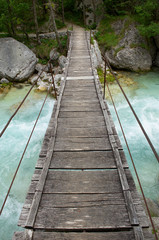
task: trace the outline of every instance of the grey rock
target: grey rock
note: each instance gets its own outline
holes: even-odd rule
[[[159,67],[159,52],[158,50],[156,58],[154,62],[154,65],[158,67]]]
[[[0,81],[0,83],[9,83],[9,82],[6,78],[2,78]]]
[[[1,39],[0,40],[0,58],[1,62],[0,67],[0,78],[5,77],[11,81],[16,81],[20,82],[24,81],[30,77],[34,71],[37,60],[35,55],[28,47],[12,38],[3,38]]]
[[[38,63],[37,63],[35,67],[35,70],[38,72],[44,71],[43,70],[45,66],[45,65]]]
[[[54,79],[57,84],[60,80],[61,82],[61,78],[64,76],[62,74],[59,74],[55,75]]]
[[[118,35],[122,33],[124,35],[123,36],[117,45],[117,46],[113,47],[109,50],[106,51],[106,56],[110,62],[111,65],[119,69],[127,69],[133,71],[148,71],[150,70],[152,65],[152,61],[155,55],[155,49],[152,49],[150,53],[146,48],[147,44],[148,44],[146,38],[140,35],[139,31],[138,30],[135,25],[136,24],[131,24],[128,28],[124,28],[126,21],[127,20],[119,20],[112,25],[112,27],[117,35]],[[125,31],[124,33],[122,32]]]
[[[58,60],[58,62],[61,68],[63,69],[64,68],[67,61],[67,58],[65,56],[61,55]]]
[[[28,82],[31,82],[29,83],[34,84],[37,80],[39,76],[35,74],[36,75],[34,75],[30,77]]]
[[[54,61],[58,60],[58,59],[60,55],[59,51],[58,53],[56,49],[52,49],[50,53],[50,58]]]
[[[146,71],[150,70],[152,63],[152,58],[148,51],[145,49],[138,47],[136,48],[125,48],[120,51],[119,51],[116,55],[114,50],[107,51],[106,56],[108,59],[111,65],[117,68],[122,69],[127,69],[133,71]]]

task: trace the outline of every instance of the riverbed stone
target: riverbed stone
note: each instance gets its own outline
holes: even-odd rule
[[[1,38],[0,41],[0,78],[4,77],[11,81],[23,82],[31,76],[35,69],[35,64],[36,66],[37,60],[36,55],[26,46],[22,43],[12,38]]]
[[[9,83],[9,82],[6,78],[2,78],[0,81],[0,83]]]
[[[63,69],[64,68],[67,61],[67,58],[65,56],[61,55],[58,60],[59,66]]]
[[[59,59],[60,53],[56,50],[58,49],[52,49],[50,53],[50,58],[54,61],[58,60],[58,57]]]

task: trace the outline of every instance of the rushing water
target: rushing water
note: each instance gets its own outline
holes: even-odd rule
[[[0,140],[0,207],[1,207],[7,191],[25,146],[44,99],[46,94],[36,93],[33,89],[31,93],[24,104],[21,109],[12,121],[9,127]],[[3,212],[0,218],[0,240],[8,240],[12,239],[13,231],[21,231],[17,224],[19,217],[31,179],[41,146],[43,139],[51,114],[54,103],[54,99],[49,97],[45,105],[35,130],[17,176],[14,184],[5,207]],[[0,97],[0,131],[2,129],[9,118],[14,112],[18,105],[25,95],[30,87],[25,87],[22,89],[12,88],[9,93],[5,95]]]
[[[11,240],[14,231],[20,231],[20,229],[17,225],[18,220],[30,182],[38,156],[54,103],[53,99],[49,98],[46,103],[31,141],[10,194],[2,215],[0,218],[0,240]],[[10,183],[23,151],[29,135],[40,108],[44,99],[45,95],[33,92],[32,92],[22,108],[13,120],[5,134],[0,140],[0,206],[1,206]],[[159,165],[146,141],[127,104],[119,90],[116,84],[111,86],[117,107],[127,138],[143,187],[146,197],[154,200],[159,203]],[[134,84],[128,87],[123,85],[125,91],[155,147],[159,154],[159,72],[154,71],[143,75],[133,74],[131,76],[134,80]],[[28,86],[20,90],[13,88],[7,95],[0,97],[0,130],[1,130],[20,102],[28,90]],[[125,145],[113,108],[109,100],[108,99],[109,106],[124,148],[129,164],[131,170],[135,179],[135,176],[131,162],[128,154]]]
[[[151,199],[159,204],[159,164],[153,154],[143,134],[122,94],[121,94],[117,85],[112,85],[111,88],[114,93],[114,97],[118,112],[126,135],[130,148],[143,188],[146,197]],[[159,155],[159,71],[155,70],[152,72],[141,74],[128,74],[134,79],[134,84],[128,87],[123,85],[123,87],[132,105],[145,129],[158,153]],[[110,101],[108,101],[115,124],[123,145],[128,161],[130,168],[135,179],[138,190],[139,188],[133,169],[129,155],[127,151],[126,145],[123,139],[121,131],[112,105]]]

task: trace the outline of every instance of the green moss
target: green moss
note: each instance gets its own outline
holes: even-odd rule
[[[124,49],[124,46],[122,46],[120,47],[115,49],[115,55],[116,57],[117,53],[123,49]]]
[[[103,68],[98,68],[97,71],[99,78],[99,79],[102,85],[103,83],[104,85],[104,73],[102,69]],[[108,83],[113,83],[115,80],[114,76],[108,71],[107,72],[106,79]]]
[[[105,48],[104,50],[112,48],[110,47],[115,47],[124,36],[126,29],[128,29],[130,25],[131,24],[135,21],[134,20],[132,17],[128,16],[121,16],[115,17],[109,16],[107,15],[104,20],[102,20],[98,28],[98,32],[95,35],[100,45],[100,46]],[[115,34],[115,33],[111,25],[116,22],[120,20],[124,20],[125,18],[125,22],[124,26],[119,35]],[[117,51],[118,53],[118,50]]]
[[[149,46],[147,44],[143,43],[139,44],[131,43],[130,46],[130,48],[135,48],[140,47],[144,49],[149,50]]]
[[[114,18],[110,18],[108,15],[106,18],[102,20],[98,28],[98,32],[95,34],[95,38],[96,37],[98,41],[101,46],[104,46],[105,50],[111,48],[109,47],[116,46],[118,43],[118,37],[114,32],[114,31],[111,26],[111,22],[112,23]]]
[[[10,82],[8,83],[1,83],[0,86],[1,88],[5,88],[8,87],[9,88],[14,84]]]
[[[92,46],[94,43],[94,39],[95,38],[91,37],[91,42]]]

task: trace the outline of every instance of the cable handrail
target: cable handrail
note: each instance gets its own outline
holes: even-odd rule
[[[10,123],[15,116],[18,112],[21,107],[25,101],[26,99],[27,98],[34,87],[42,74],[45,70],[48,65],[50,64],[51,71],[52,77],[53,78],[52,70],[51,66],[51,62],[52,58],[50,58],[46,65],[38,76],[36,80],[31,87],[21,102],[15,111],[9,119],[5,126],[0,133],[0,139],[8,127]],[[53,84],[56,98],[57,99],[56,89],[54,84],[55,84],[53,80]]]
[[[121,122],[120,119],[117,109],[114,102],[113,97],[110,90],[106,77],[106,66],[108,66],[108,67],[115,78],[116,80],[117,78],[115,74],[114,74],[110,65],[107,59],[107,62],[105,57],[103,57],[104,62],[105,61],[104,78],[104,89],[106,85],[114,108],[119,124],[125,141],[130,157],[137,179],[143,198],[148,214],[153,230],[156,240],[158,240],[158,238],[153,221],[151,215],[146,198],[144,193],[140,179],[136,168],[135,163],[132,156],[128,142],[126,138],[126,136]],[[125,91],[122,88],[123,92]],[[105,99],[105,95],[104,93],[104,97]],[[117,82],[119,82],[118,79]],[[126,95],[125,93],[124,97]],[[104,92],[105,94],[105,91]]]
[[[21,158],[14,174],[11,182],[6,195],[1,208],[0,211],[0,217],[2,213],[7,200],[10,192],[12,188],[14,182],[20,167],[25,154],[31,139],[37,124],[42,111],[47,99],[49,94],[49,90],[48,90],[42,105],[36,120],[33,127],[27,142],[23,152]],[[54,87],[56,93],[56,91],[54,81],[53,73],[51,71],[52,75],[52,83]],[[57,98],[57,95],[56,96]]]
[[[110,71],[114,77],[117,83],[125,98],[128,104],[136,119],[142,131],[150,146],[152,151],[154,154],[158,162],[159,162],[159,156],[149,137],[143,126],[136,113],[129,100],[117,78],[112,69],[108,60],[105,56],[102,55],[103,59],[105,60],[107,65],[110,70]]]

